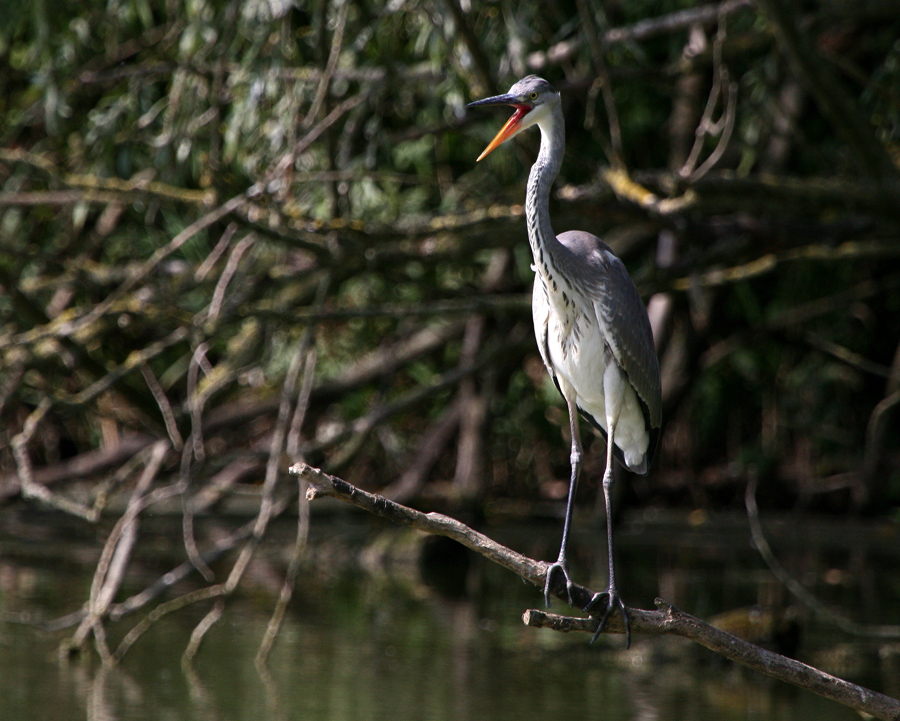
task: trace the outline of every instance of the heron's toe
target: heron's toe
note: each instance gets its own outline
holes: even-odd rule
[[[630,620],[625,606],[615,589],[609,589],[595,594],[583,610],[590,615],[599,615],[599,611],[603,608],[603,612],[595,632],[591,639],[590,644],[597,640],[610,616],[617,610],[621,611],[626,638],[626,648],[630,647]]]
[[[548,567],[545,577],[544,592],[545,604],[548,609],[551,605],[551,595],[553,591],[557,586],[556,578],[561,574],[566,586],[568,602],[573,606],[572,595],[572,590],[574,585],[569,576],[565,562],[558,560]]]

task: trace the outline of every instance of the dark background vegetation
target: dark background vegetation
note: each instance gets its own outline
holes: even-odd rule
[[[664,439],[650,475],[621,482],[620,505],[742,510],[746,482],[756,478],[760,507],[896,517],[900,501],[900,188],[900,17],[893,2],[734,0],[709,4],[672,0],[305,2],[123,2],[5,3],[0,46],[0,502],[54,507],[94,522],[135,502],[166,502],[185,514],[186,544],[198,566],[208,543],[192,538],[190,515],[273,501],[272,513],[295,507],[296,487],[284,470],[300,458],[371,490],[426,508],[526,515],[565,496],[569,452],[565,409],[539,361],[531,328],[529,254],[523,217],[524,182],[538,145],[537,132],[524,135],[476,165],[475,158],[506,118],[505,111],[467,113],[466,102],[505,90],[522,75],[539,73],[562,91],[568,138],[566,158],[551,203],[555,230],[584,229],[602,236],[621,255],[650,307],[663,371]],[[581,502],[594,503],[604,461],[602,439],[589,440]]]

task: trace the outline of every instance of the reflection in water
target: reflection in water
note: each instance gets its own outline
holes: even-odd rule
[[[307,568],[265,670],[253,663],[274,602],[262,585],[230,600],[221,621],[206,635],[193,666],[183,672],[179,661],[195,626],[211,608],[201,606],[166,617],[138,641],[119,668],[105,669],[93,656],[61,662],[56,651],[61,635],[40,633],[23,624],[0,624],[0,645],[5,671],[0,676],[0,720],[86,719],[93,721],[272,720],[313,719],[326,721],[421,720],[600,718],[609,721],[772,719],[843,721],[858,718],[852,711],[722,661],[709,652],[677,639],[635,638],[631,649],[624,650],[621,637],[603,637],[591,648],[586,638],[524,628],[519,619],[524,609],[541,603],[540,593],[501,569],[458,554],[458,549],[402,533],[384,532],[367,546],[364,569],[318,574]],[[651,553],[634,538],[622,547],[622,567],[629,584],[626,596],[650,601],[664,584],[674,603],[711,617],[715,611],[755,603],[771,593],[770,581],[750,552],[743,556],[730,547],[722,560],[701,544]],[[0,612],[54,615],[77,608],[91,579],[89,563],[83,569],[0,561]],[[882,646],[883,664],[871,667],[875,677],[856,679],[891,692],[890,669],[899,667],[900,653]],[[543,552],[531,533],[517,538],[511,530],[509,544],[540,556]],[[856,658],[878,659],[870,647],[841,642],[827,647],[854,651]],[[108,629],[113,645],[129,628],[124,625]],[[810,644],[799,652],[811,661],[820,650]],[[574,559],[581,572],[592,567],[592,558]],[[659,561],[669,553],[676,562],[664,569]],[[450,574],[435,573],[443,564],[453,570]],[[545,544],[552,554],[553,537]]]

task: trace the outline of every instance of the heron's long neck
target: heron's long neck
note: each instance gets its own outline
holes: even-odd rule
[[[526,196],[526,216],[529,239],[538,272],[545,276],[547,269],[547,264],[552,262],[553,251],[558,242],[551,226],[549,211],[549,196],[551,187],[558,174],[563,159],[565,140],[564,121],[561,111],[557,108],[549,121],[540,123],[541,143],[539,155],[531,169],[528,180]]]

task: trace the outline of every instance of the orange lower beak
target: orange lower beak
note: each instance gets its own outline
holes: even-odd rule
[[[490,143],[477,159],[477,162],[484,158],[505,141],[517,133],[520,127],[521,120],[530,109],[528,106],[516,106],[516,110]]]

